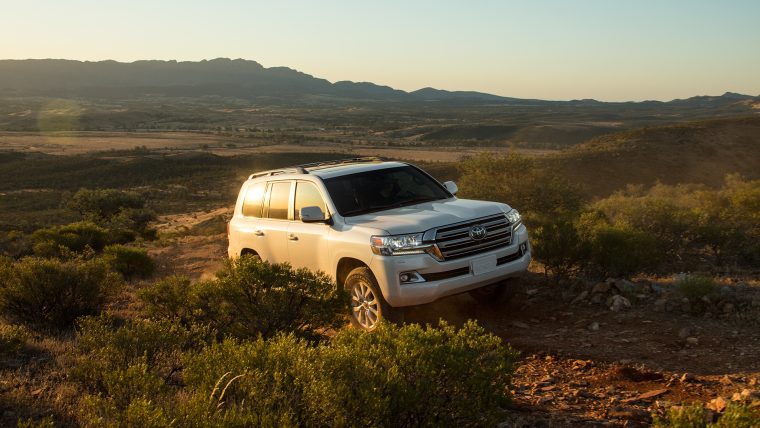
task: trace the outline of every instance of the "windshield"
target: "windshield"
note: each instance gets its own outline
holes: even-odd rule
[[[398,167],[376,170],[330,178],[323,181],[339,213],[343,216],[352,216],[425,202],[448,198],[452,196],[437,182],[416,168],[411,166]]]

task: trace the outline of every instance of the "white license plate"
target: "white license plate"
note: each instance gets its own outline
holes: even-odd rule
[[[489,272],[494,270],[497,266],[497,259],[495,254],[487,256],[478,258],[471,261],[471,270],[473,275],[477,275]]]

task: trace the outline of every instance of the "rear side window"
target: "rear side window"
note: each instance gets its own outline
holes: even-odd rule
[[[265,183],[261,182],[248,187],[242,209],[242,215],[250,217],[262,217],[265,187]]]
[[[290,193],[291,182],[275,182],[271,184],[268,209],[266,213],[266,218],[277,219],[288,219],[288,205]]]
[[[304,207],[315,206],[319,207],[326,214],[326,209],[325,204],[319,191],[313,183],[300,181],[296,183],[295,204],[295,220],[300,220],[300,209]]]

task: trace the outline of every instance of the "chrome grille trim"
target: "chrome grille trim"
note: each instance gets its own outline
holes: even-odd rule
[[[444,259],[449,260],[484,252],[510,244],[512,240],[512,226],[503,214],[489,216],[441,227],[435,230],[434,240]],[[474,240],[469,235],[470,228],[477,225],[484,226],[487,230],[487,236],[481,240]]]

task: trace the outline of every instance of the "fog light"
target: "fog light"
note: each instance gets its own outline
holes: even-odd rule
[[[403,272],[399,274],[399,279],[401,284],[416,283],[425,281],[420,274],[415,271],[411,271],[409,272]]]

